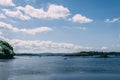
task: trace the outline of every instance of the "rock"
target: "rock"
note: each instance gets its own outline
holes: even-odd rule
[[[13,48],[8,42],[0,40],[0,59],[12,59],[13,58],[15,54],[13,50]]]

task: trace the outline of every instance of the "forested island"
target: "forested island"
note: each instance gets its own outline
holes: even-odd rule
[[[18,56],[63,56],[68,57],[66,56],[71,57],[78,57],[83,56],[81,57],[90,56],[97,56],[99,58],[109,58],[111,56],[120,56],[120,52],[107,52],[93,51],[81,51],[83,52],[79,52],[67,53],[48,53],[50,52],[46,53],[19,53],[15,55]]]
[[[120,52],[104,52],[100,51],[102,52],[98,51],[84,51],[80,52],[77,52],[69,54],[64,55],[67,56],[97,56],[101,58],[108,58],[110,56],[108,55],[120,56]]]
[[[8,42],[0,40],[0,59],[12,59],[13,58],[15,54],[13,50],[13,48]]]

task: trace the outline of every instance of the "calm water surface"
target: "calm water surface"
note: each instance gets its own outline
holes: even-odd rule
[[[0,60],[0,80],[120,80],[120,58],[105,58],[107,59],[101,58],[91,58],[73,57],[72,58],[68,57],[67,58],[60,56],[47,56],[41,57],[35,56],[31,57],[23,56],[16,56],[16,59],[10,60]]]

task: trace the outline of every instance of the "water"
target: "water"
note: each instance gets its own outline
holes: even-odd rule
[[[32,57],[26,56],[16,56],[16,59],[10,60],[0,60],[0,80],[120,80],[120,58],[94,58],[72,57],[67,57],[67,58],[60,56],[45,56],[41,57],[37,56],[30,56]]]

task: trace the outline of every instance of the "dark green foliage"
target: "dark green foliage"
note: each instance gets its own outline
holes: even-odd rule
[[[0,41],[0,46],[2,47],[6,47],[12,50],[13,50],[13,48],[8,42],[4,41]]]
[[[13,48],[8,42],[0,40],[0,59],[9,58],[13,58],[14,54],[15,54],[13,50]]]
[[[108,55],[104,53],[102,53],[101,55],[100,53],[100,58],[108,58]]]
[[[67,56],[99,56],[99,58],[109,58],[110,55],[119,56],[120,56],[120,52],[107,52],[93,51],[81,51],[83,52],[79,52],[68,54],[64,55]]]

